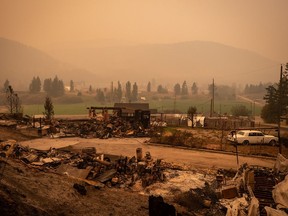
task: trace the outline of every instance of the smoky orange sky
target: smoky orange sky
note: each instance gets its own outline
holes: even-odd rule
[[[288,0],[282,0],[155,0],[0,0],[0,37],[11,39],[44,50],[71,43],[85,44],[88,40],[98,45],[107,45],[111,42],[132,44],[147,43],[170,43],[199,40],[217,42],[236,47],[254,51],[262,55],[284,63],[288,61]]]

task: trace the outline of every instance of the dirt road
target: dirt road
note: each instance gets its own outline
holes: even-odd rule
[[[57,148],[68,146],[73,146],[73,148],[80,149],[84,147],[95,147],[98,153],[110,154],[127,156],[131,157],[136,155],[136,148],[142,148],[143,156],[148,150],[150,152],[153,158],[162,159],[167,162],[186,165],[198,168],[213,168],[217,169],[220,168],[231,169],[229,168],[237,169],[237,160],[235,154],[227,154],[203,151],[169,147],[158,145],[148,143],[149,138],[128,138],[94,139],[70,138],[64,138],[60,139],[56,138],[43,138],[20,142],[23,145],[42,150],[49,149],[50,147]],[[275,161],[274,159],[253,157],[239,156],[239,165],[246,163],[250,165],[257,165],[272,168]]]

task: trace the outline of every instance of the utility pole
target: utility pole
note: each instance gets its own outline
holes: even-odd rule
[[[214,97],[215,91],[214,90],[215,88],[214,83],[214,79],[213,77],[212,86],[212,95],[211,104],[210,113],[210,117],[214,116]]]
[[[113,100],[114,94],[113,90],[114,92],[113,80],[111,83],[111,89],[110,92],[111,90],[110,98],[111,103]]]
[[[173,109],[174,107],[174,115],[176,112],[176,92],[175,94],[174,98],[174,102],[173,107],[174,105]]]
[[[283,68],[281,63],[280,72],[280,73],[279,90],[278,88],[279,92],[278,107],[278,135],[279,149],[279,153],[282,154],[281,136],[280,130],[281,128],[281,121],[282,105],[282,84]]]

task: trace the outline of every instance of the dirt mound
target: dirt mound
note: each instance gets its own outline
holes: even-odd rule
[[[9,139],[13,139],[19,141],[23,141],[30,140],[36,137],[34,136],[26,135],[21,132],[21,131],[16,129],[12,129],[8,127],[0,127],[0,135],[1,133],[0,142],[1,140],[4,141]]]
[[[110,188],[98,189],[92,186],[83,185],[87,191],[87,195],[82,195],[73,187],[75,183],[80,184],[84,184],[74,179],[71,179],[66,176],[61,175],[51,172],[38,169],[32,168],[20,162],[9,159],[0,161],[0,203],[1,215],[141,215],[148,215],[148,198],[142,195],[121,189],[115,188]]]

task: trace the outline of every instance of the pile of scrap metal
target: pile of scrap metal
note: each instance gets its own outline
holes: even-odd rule
[[[238,216],[242,215],[255,216],[259,215],[278,216],[288,216],[288,160],[279,153],[275,164],[274,169],[256,166],[248,166],[247,164],[243,164],[238,170],[234,178],[228,180],[227,177],[220,172],[217,176],[218,187],[217,192],[218,195],[221,200],[221,204],[227,208],[227,212],[226,216]]]
[[[69,177],[96,187],[112,186],[125,187],[131,187],[138,181],[142,181],[142,186],[145,187],[158,181],[164,181],[163,168],[161,164],[161,160],[153,160],[149,152],[146,152],[146,156],[142,157],[142,149],[136,151],[137,155],[131,158],[120,156],[97,154],[95,147],[87,147],[81,150],[74,150],[70,147],[58,149],[50,148],[52,149],[46,151],[33,149],[22,146],[13,140],[10,140],[0,143],[0,155],[4,158],[12,158],[23,161],[29,167],[45,171],[55,172],[59,174],[63,174]]]

